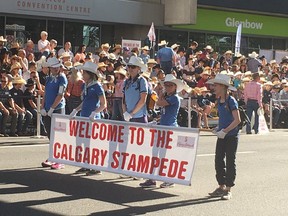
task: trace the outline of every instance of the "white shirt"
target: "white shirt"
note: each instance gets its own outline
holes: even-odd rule
[[[49,44],[49,41],[48,40],[44,40],[44,41],[40,39],[38,42],[38,50],[42,53],[45,51],[49,52],[49,48],[47,48],[43,51],[40,51]]]

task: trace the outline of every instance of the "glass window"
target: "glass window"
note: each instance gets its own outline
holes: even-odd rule
[[[228,35],[221,35],[207,34],[207,40],[206,44],[212,46],[215,52],[216,51],[220,53],[223,53],[228,50],[232,50],[232,36]]]
[[[114,25],[110,25],[106,24],[105,25],[101,25],[101,44],[108,43],[110,44],[111,47],[114,43],[116,43],[114,36],[115,34],[115,29]],[[116,41],[118,42],[117,43],[121,44],[121,38],[117,38],[117,40],[119,39],[120,41]]]
[[[6,20],[6,27],[5,25],[6,31],[6,36],[8,41],[7,44],[8,48],[12,41],[13,41],[17,40],[22,47],[25,44],[27,40],[31,39],[34,43],[35,44],[37,44],[39,39],[40,39],[40,35],[41,31],[46,30],[46,20],[35,19],[19,18],[11,17],[7,17]],[[34,47],[37,48],[37,46]]]
[[[54,39],[58,42],[57,43],[58,47],[62,47],[63,45],[63,21],[60,21],[48,20],[48,36],[49,40]]]
[[[189,35],[189,43],[187,47],[189,47],[192,41],[196,41],[198,44],[198,48],[199,50],[203,50],[203,49],[206,45],[205,34],[203,33],[198,33],[190,32]]]
[[[285,39],[273,39],[273,49],[284,50],[286,49],[285,44],[286,43]]]
[[[158,41],[165,40],[170,43],[167,45],[170,46],[176,43],[180,45],[182,47],[187,47],[188,37],[188,32],[181,31],[167,30],[160,30],[160,33],[159,37],[160,37]]]
[[[72,50],[75,52],[78,48],[80,46],[84,43],[87,47],[86,51],[90,52],[94,52],[95,51],[95,47],[99,47],[99,41],[100,29],[99,25],[94,25],[87,23],[70,22],[66,22],[65,25],[65,41],[70,41],[72,45]]]
[[[4,24],[5,20],[5,17],[1,16],[0,17],[0,36],[4,36],[4,30],[5,22]]]
[[[263,38],[257,37],[259,38],[253,37],[249,37],[249,50],[251,51],[255,51],[261,49],[272,49],[272,39],[270,38]]]

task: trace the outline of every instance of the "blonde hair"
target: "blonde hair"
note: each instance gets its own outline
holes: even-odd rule
[[[48,33],[45,31],[41,31],[40,35],[42,38],[43,35],[47,35],[48,37]]]
[[[72,69],[71,78],[70,78],[73,83],[78,81],[82,79],[82,75],[81,72],[77,71],[79,70]]]

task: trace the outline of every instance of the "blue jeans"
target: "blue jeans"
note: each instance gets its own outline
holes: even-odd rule
[[[259,117],[257,113],[257,111],[259,108],[259,106],[258,101],[254,100],[248,100],[247,103],[247,115],[251,123],[251,120],[253,112],[254,112],[255,116],[255,120],[254,127],[253,127],[255,131],[255,133],[258,133],[259,131]],[[247,124],[246,128],[246,132],[249,133],[251,133],[251,124]]]
[[[167,74],[171,74],[172,69],[173,65],[172,67],[172,61],[166,61],[164,62],[160,62],[161,67],[165,73],[165,76]]]

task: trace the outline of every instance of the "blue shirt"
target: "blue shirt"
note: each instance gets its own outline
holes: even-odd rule
[[[169,105],[162,108],[161,111],[160,125],[173,126],[174,126],[178,127],[177,118],[180,106],[180,98],[178,95],[174,94],[175,95],[167,96],[166,95],[165,99],[169,104]]]
[[[143,60],[144,64],[148,64],[147,63],[150,58],[150,56],[148,55],[141,54],[139,57]]]
[[[139,76],[133,80],[131,79],[132,78],[125,80],[124,87],[123,91],[125,100],[126,108],[127,112],[130,113],[133,111],[140,99],[141,93],[147,93],[148,95],[148,85],[146,79],[141,76]],[[135,114],[134,113],[133,118],[140,118],[147,115],[146,102],[141,109]]]
[[[228,127],[234,120],[232,113],[233,110],[237,110],[238,108],[238,104],[235,98],[231,96],[230,96],[226,99],[225,103],[220,103],[220,101],[218,98],[218,114],[219,118],[218,131],[219,131]],[[237,127],[227,133],[228,137],[230,135],[237,135],[239,131],[239,128]]]
[[[60,74],[54,77],[55,76],[49,76],[46,81],[45,88],[45,100],[44,107],[47,112],[51,107],[55,100],[58,95],[64,95],[65,91],[66,87],[67,89],[68,82],[66,76],[62,73],[60,73]],[[65,98],[63,97],[62,99],[55,109],[56,111],[65,107]]]
[[[157,53],[157,58],[161,60],[159,61],[162,62],[172,61],[172,59],[174,55],[174,51],[169,47],[164,47],[160,49]]]
[[[83,102],[81,111],[80,116],[85,117],[89,117],[93,111],[94,111],[100,106],[100,102],[99,97],[105,94],[103,89],[100,83],[96,82],[97,83],[93,84],[92,85],[87,87],[86,83],[85,85],[84,83],[82,87],[83,89],[82,97],[83,95]],[[100,119],[102,115],[98,114],[96,115],[96,119]]]

